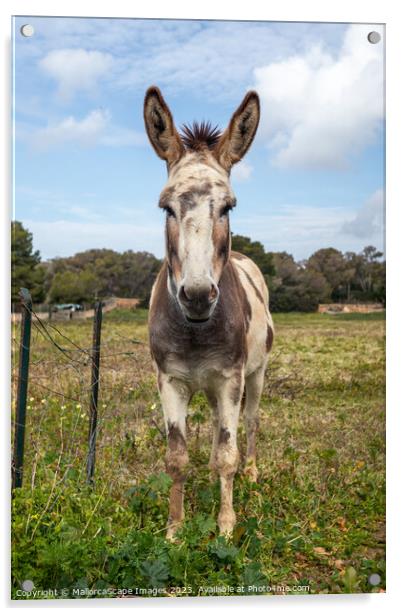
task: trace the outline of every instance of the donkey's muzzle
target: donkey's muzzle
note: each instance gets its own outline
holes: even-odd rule
[[[207,321],[211,316],[217,302],[219,291],[218,287],[213,282],[211,285],[203,287],[194,287],[181,285],[178,294],[178,300],[188,321],[193,322],[198,322]]]

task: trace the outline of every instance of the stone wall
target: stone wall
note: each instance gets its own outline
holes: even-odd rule
[[[376,312],[384,310],[384,306],[380,303],[356,304],[348,304],[334,303],[332,304],[319,304],[318,309],[318,313],[363,313]]]
[[[103,314],[116,308],[133,309],[139,304],[140,300],[136,298],[118,298],[115,297],[105,300],[103,308]],[[93,308],[88,310],[80,311],[75,311],[71,314],[69,310],[53,312],[52,315],[52,320],[61,321],[63,320],[92,318],[94,314]],[[49,311],[44,312],[39,312],[35,313],[40,320],[44,321],[49,320]],[[12,313],[11,317],[13,323],[21,321],[21,313]]]

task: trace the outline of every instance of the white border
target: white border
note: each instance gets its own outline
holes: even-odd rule
[[[60,0],[56,3],[51,0],[2,0],[0,25],[2,38],[1,84],[3,91],[2,135],[6,136],[1,151],[2,197],[2,218],[0,244],[2,253],[1,268],[1,338],[3,353],[1,357],[1,383],[4,453],[1,457],[5,495],[1,509],[1,527],[6,548],[2,553],[0,577],[3,583],[2,601],[5,608],[21,611],[27,608],[34,610],[61,608],[70,609],[77,613],[84,613],[84,609],[141,608],[161,611],[218,608],[230,608],[235,614],[250,608],[260,613],[273,609],[285,614],[297,612],[301,614],[320,613],[334,614],[345,608],[366,616],[397,606],[401,566],[402,543],[400,530],[402,517],[400,482],[401,421],[399,415],[398,381],[402,378],[400,313],[402,305],[398,248],[401,243],[401,192],[399,179],[402,175],[400,150],[402,142],[402,124],[401,120],[402,100],[398,84],[400,80],[402,51],[401,21],[398,17],[398,2],[394,0],[335,0],[331,2],[319,0],[282,0],[276,3],[251,0],[241,3],[204,0],[199,3],[159,0],[150,3],[121,0],[105,3],[84,3],[80,0]],[[253,19],[279,21],[308,21],[386,23],[387,49],[386,73],[387,77],[387,284],[387,544],[387,593],[379,595],[342,595],[297,597],[216,598],[165,600],[158,599],[115,602],[115,600],[24,602],[9,602],[9,556],[8,535],[9,445],[8,441],[9,423],[8,409],[9,369],[9,225],[11,176],[10,129],[10,103],[11,15],[44,15],[110,17],[132,17],[214,19]]]

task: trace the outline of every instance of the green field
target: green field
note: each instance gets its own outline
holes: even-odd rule
[[[146,311],[114,312],[104,316],[99,409],[100,419],[94,487],[85,485],[90,371],[91,322],[56,323],[57,330],[47,329],[59,348],[37,328],[33,328],[24,486],[13,497],[13,598],[18,598],[23,580],[33,580],[36,590],[65,590],[66,596],[91,595],[112,596],[116,589],[140,589],[149,594],[208,594],[208,587],[219,587],[222,594],[271,593],[275,594],[381,592],[385,590],[385,391],[384,314],[361,315],[275,314],[276,335],[262,400],[258,448],[260,477],[255,485],[238,474],[235,483],[234,505],[238,521],[231,541],[218,537],[216,519],[219,506],[219,483],[211,478],[207,467],[211,440],[209,410],[202,393],[193,397],[188,422],[188,441],[191,469],[186,488],[186,521],[175,544],[164,540],[170,480],[164,472],[165,441],[162,415],[147,343]],[[238,442],[242,458],[245,450],[245,432],[241,423]],[[379,585],[370,585],[369,578],[374,572],[380,576]],[[13,345],[17,350],[19,333],[17,326]]]

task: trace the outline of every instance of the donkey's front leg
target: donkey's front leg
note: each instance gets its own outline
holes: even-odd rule
[[[233,480],[238,466],[239,456],[237,445],[237,434],[239,414],[244,385],[244,374],[242,369],[234,373],[231,377],[226,379],[217,389],[216,393],[219,417],[219,425],[218,442],[215,457],[214,465],[220,476],[221,490],[221,500],[218,521],[219,529],[221,534],[230,534],[233,530],[237,518],[233,509]]]
[[[166,470],[172,479],[173,483],[170,490],[169,511],[167,538],[172,540],[178,527],[184,519],[184,486],[189,458],[188,457],[186,441],[186,420],[187,408],[190,397],[190,392],[186,384],[172,377],[160,372],[158,378],[159,389],[163,410],[167,437]]]

